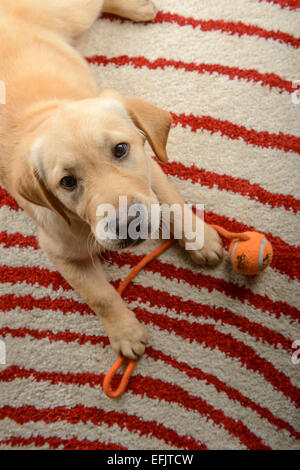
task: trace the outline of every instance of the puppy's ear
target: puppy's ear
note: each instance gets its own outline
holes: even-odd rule
[[[140,99],[125,97],[112,90],[105,90],[100,96],[104,98],[115,98],[122,102],[125,106],[128,113],[137,127],[145,133],[148,141],[157,157],[163,162],[167,161],[168,159],[166,148],[168,136],[172,122],[172,118],[170,113]]]
[[[62,217],[68,225],[70,225],[70,221],[63,208],[62,204],[45,185],[39,176],[37,170],[33,168],[31,168],[29,164],[16,174],[15,183],[15,189],[16,193],[25,199],[33,204],[48,208]]]

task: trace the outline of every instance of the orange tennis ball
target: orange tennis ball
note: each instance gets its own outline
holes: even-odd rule
[[[269,264],[271,263],[273,255],[273,251],[271,243],[266,238],[263,234],[256,232],[244,232],[250,238],[247,240],[232,239],[229,249],[229,257],[236,271],[243,274],[250,275],[256,275],[260,272],[264,271]]]

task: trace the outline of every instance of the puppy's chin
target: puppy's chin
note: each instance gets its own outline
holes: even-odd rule
[[[119,246],[118,250],[121,250],[126,248],[133,247],[137,246],[145,242],[145,241],[144,237],[143,239],[139,239],[133,240],[132,239],[122,240],[119,241]]]
[[[142,239],[133,240],[128,238],[129,239],[115,240],[102,240],[100,244],[100,242],[98,242],[100,246],[101,246],[103,250],[116,251],[121,251],[127,248],[135,247],[141,244],[146,241],[144,238]]]

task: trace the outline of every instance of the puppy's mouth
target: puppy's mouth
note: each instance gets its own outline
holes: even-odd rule
[[[131,239],[119,240],[116,246],[116,249],[119,250],[125,249],[127,248],[134,247],[138,246],[144,242],[145,242],[145,240],[144,238],[140,238],[140,239],[133,240]]]
[[[121,251],[127,248],[132,248],[136,247],[140,245],[148,239],[150,237],[144,237],[132,239],[133,238],[127,237],[129,238],[121,238],[123,239],[114,238],[116,239],[97,240],[97,242],[102,248],[106,250],[117,251]]]

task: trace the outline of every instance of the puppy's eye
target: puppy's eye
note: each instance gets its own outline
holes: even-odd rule
[[[75,189],[77,186],[77,181],[75,177],[71,176],[67,176],[63,178],[62,178],[60,182],[61,187],[70,191]]]
[[[113,152],[115,158],[120,159],[124,158],[128,155],[130,146],[129,145],[128,143],[120,143],[114,147]]]

